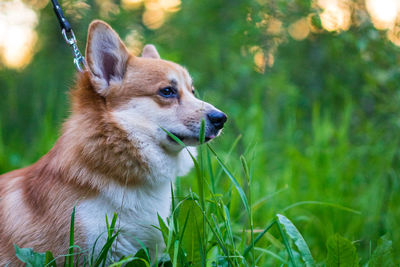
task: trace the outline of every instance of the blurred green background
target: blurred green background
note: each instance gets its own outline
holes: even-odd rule
[[[239,155],[244,154],[250,160],[253,176],[251,190],[256,229],[261,229],[278,213],[283,213],[295,223],[307,242],[317,262],[326,257],[326,239],[336,232],[355,242],[361,262],[366,261],[380,236],[387,234],[393,242],[395,254],[400,255],[400,156],[399,152],[400,102],[400,71],[398,67],[400,38],[400,3],[396,0],[368,0],[364,1],[328,0],[200,0],[112,0],[80,1],[60,1],[79,41],[80,49],[84,51],[88,23],[94,19],[103,19],[116,29],[133,53],[138,54],[145,43],[154,43],[163,58],[177,62],[187,67],[202,98],[214,104],[229,115],[229,120],[223,135],[212,144],[232,169],[241,173]],[[70,50],[64,42],[51,6],[47,0],[1,1],[0,10],[0,173],[31,164],[50,149],[58,137],[62,123],[68,116],[68,88],[74,83],[75,71]],[[240,226],[243,209],[235,192],[231,204],[233,221]],[[178,180],[183,190],[189,190],[195,183],[191,177]],[[237,136],[242,136],[230,155],[228,153]],[[219,191],[225,191],[223,182]]]

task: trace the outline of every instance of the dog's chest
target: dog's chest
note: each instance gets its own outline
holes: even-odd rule
[[[169,215],[171,202],[170,183],[167,182],[160,185],[149,187],[141,187],[133,189],[124,189],[120,186],[110,186],[95,198],[82,201],[77,207],[77,217],[85,235],[87,246],[91,252],[98,238],[97,244],[94,250],[97,256],[107,237],[105,215],[110,223],[115,211],[118,213],[118,219],[115,227],[121,230],[114,248],[117,257],[125,255],[133,254],[142,247],[138,244],[141,242],[152,251],[157,246],[158,250],[162,249],[162,237],[160,232],[152,226],[158,226],[157,213],[164,219]]]

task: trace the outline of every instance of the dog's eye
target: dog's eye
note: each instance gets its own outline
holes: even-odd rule
[[[177,90],[174,88],[170,86],[163,88],[159,90],[159,95],[163,96],[161,97],[169,98],[173,98],[177,96]]]

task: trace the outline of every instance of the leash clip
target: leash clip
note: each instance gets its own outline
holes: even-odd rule
[[[87,65],[85,59],[80,52],[77,43],[74,33],[69,23],[66,19],[62,11],[62,9],[57,0],[51,0],[51,1],[53,5],[53,9],[55,13],[60,24],[60,26],[62,30],[62,34],[67,44],[72,48],[72,52],[74,57],[74,64],[77,70],[81,72],[83,72],[87,67]]]
[[[73,31],[71,28],[69,32],[70,37],[69,38],[65,28],[62,29],[62,34],[67,44],[72,48],[72,52],[74,57],[74,64],[77,70],[81,72],[83,72],[87,67],[86,61],[84,57],[82,55],[77,45],[77,41]]]

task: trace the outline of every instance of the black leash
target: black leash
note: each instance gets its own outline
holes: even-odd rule
[[[60,24],[60,26],[62,30],[62,34],[64,38],[67,43],[72,49],[73,54],[74,58],[74,64],[77,70],[81,72],[83,72],[87,67],[86,61],[84,57],[82,55],[77,45],[77,42],[73,31],[68,21],[67,21],[57,0],[51,0],[53,7],[55,13]]]

